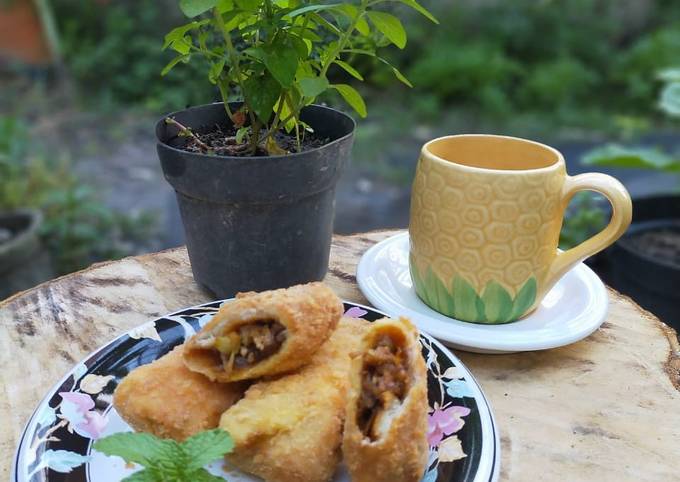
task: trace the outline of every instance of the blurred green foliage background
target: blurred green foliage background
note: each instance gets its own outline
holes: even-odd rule
[[[605,116],[656,116],[655,102],[658,86],[653,75],[658,70],[678,64],[680,57],[680,3],[672,0],[572,0],[566,1],[534,0],[476,1],[424,0],[423,4],[435,13],[442,24],[435,27],[409,9],[394,5],[409,31],[409,43],[403,51],[392,49],[387,53],[416,86],[411,91],[396,84],[391,73],[365,58],[361,69],[369,79],[368,95],[377,98],[389,87],[389,98],[409,104],[420,116],[438,116],[449,106],[471,109],[480,116],[504,119],[532,115],[577,125],[600,125]],[[173,54],[159,49],[164,34],[183,20],[174,0],[147,0],[89,1],[52,0],[69,73],[85,91],[87,100],[115,105],[136,105],[155,111],[173,110],[214,99],[214,93],[191,65],[176,69],[166,78],[161,79],[159,72]]]

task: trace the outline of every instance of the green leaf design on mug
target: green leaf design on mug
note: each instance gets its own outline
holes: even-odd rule
[[[513,301],[511,296],[500,284],[494,281],[490,281],[487,285],[482,296],[482,300],[485,308],[484,319],[490,322],[505,322],[510,320],[513,310]]]
[[[514,298],[502,285],[493,280],[488,282],[481,297],[469,282],[459,275],[454,276],[450,285],[451,289],[436,275],[429,265],[422,277],[412,258],[409,267],[414,286],[417,294],[428,306],[449,317],[472,322],[492,324],[505,323],[519,319],[535,302],[537,290],[537,283],[535,278],[530,276]]]
[[[455,307],[454,300],[444,284],[434,273],[430,267],[427,268],[425,284],[427,292],[436,298],[434,305],[438,311],[448,316],[455,316]]]
[[[453,280],[452,286],[455,311],[455,317],[460,319],[473,321],[484,320],[484,312],[483,303],[472,286],[462,277],[456,275]]]
[[[511,319],[517,319],[525,313],[533,304],[536,298],[537,286],[536,280],[534,277],[530,277],[525,283],[519,291],[516,296],[513,303],[513,307],[511,315]]]

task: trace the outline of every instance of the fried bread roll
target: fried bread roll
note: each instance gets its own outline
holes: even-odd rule
[[[418,332],[408,319],[395,320],[384,318],[372,324],[363,341],[361,351],[353,358],[350,378],[351,386],[348,399],[342,450],[353,482],[419,482],[425,471],[428,457],[427,428],[427,374],[418,339]]]
[[[351,362],[350,354],[359,349],[362,338],[369,324],[364,319],[342,318],[335,332],[311,359],[310,363],[296,372],[274,379],[257,382],[250,387],[243,399],[224,413],[219,426],[229,432],[235,441],[235,449],[226,459],[237,468],[260,477],[269,482],[325,482],[331,480],[341,459],[340,448],[347,393],[349,388],[348,374]]]
[[[244,395],[246,387],[245,383],[225,384],[212,382],[203,376],[187,369],[182,358],[183,344],[151,364],[138,367],[127,375],[114,391],[114,406],[123,419],[137,431],[149,432],[162,438],[170,438],[180,441],[199,432],[217,427],[222,413]]]
[[[343,310],[342,303],[332,290],[320,282],[316,282],[284,289],[255,293],[251,292],[239,295],[233,302],[225,304],[210,322],[198,333],[188,341],[184,354],[185,363],[189,369],[202,374],[215,381],[224,382],[257,378],[291,371],[307,363],[311,357],[328,338],[336,326]]]

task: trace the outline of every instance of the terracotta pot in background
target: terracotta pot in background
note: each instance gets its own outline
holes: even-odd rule
[[[0,58],[22,61],[29,64],[46,64],[51,62],[52,57],[49,45],[45,36],[39,14],[32,0],[10,0],[0,3]]]

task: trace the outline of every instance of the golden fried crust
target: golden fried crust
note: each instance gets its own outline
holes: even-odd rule
[[[335,328],[343,312],[343,304],[332,290],[322,283],[318,282],[254,294],[252,293],[238,294],[236,300],[225,304],[210,322],[198,333],[188,341],[184,356],[187,367],[193,371],[200,373],[215,381],[224,382],[258,378],[288,372],[298,368],[307,363],[311,357],[328,338]],[[211,341],[217,337],[236,330],[241,326],[259,320],[276,320],[286,327],[286,339],[277,352],[251,366],[240,369],[235,368],[229,373],[225,372],[218,354],[211,346]]]
[[[428,456],[427,431],[427,371],[420,349],[417,331],[409,321],[403,318],[398,321],[385,318],[374,323],[363,341],[361,353],[353,358],[351,370],[351,386],[348,398],[342,449],[352,482],[420,482],[425,470]],[[393,418],[388,430],[382,437],[373,442],[365,436],[357,424],[357,407],[362,388],[361,383],[361,373],[363,369],[363,353],[373,346],[373,342],[380,333],[401,331],[405,337],[405,348],[408,358],[410,377],[410,386],[399,410]]]
[[[163,438],[170,438],[180,441],[199,432],[217,427],[222,413],[244,395],[246,387],[245,383],[224,384],[212,382],[200,374],[192,372],[185,367],[182,356],[183,344],[166,355],[150,364],[139,367],[127,375],[114,391],[114,406],[123,419],[137,431],[149,432]]]
[[[294,373],[256,383],[250,387],[243,399],[224,413],[219,426],[229,432],[235,441],[235,449],[226,459],[240,470],[259,476],[268,482],[325,482],[331,480],[340,460],[340,448],[346,400],[349,385],[348,374],[351,362],[350,354],[358,349],[368,324],[364,319],[342,318],[335,332],[311,359],[310,363]]]

